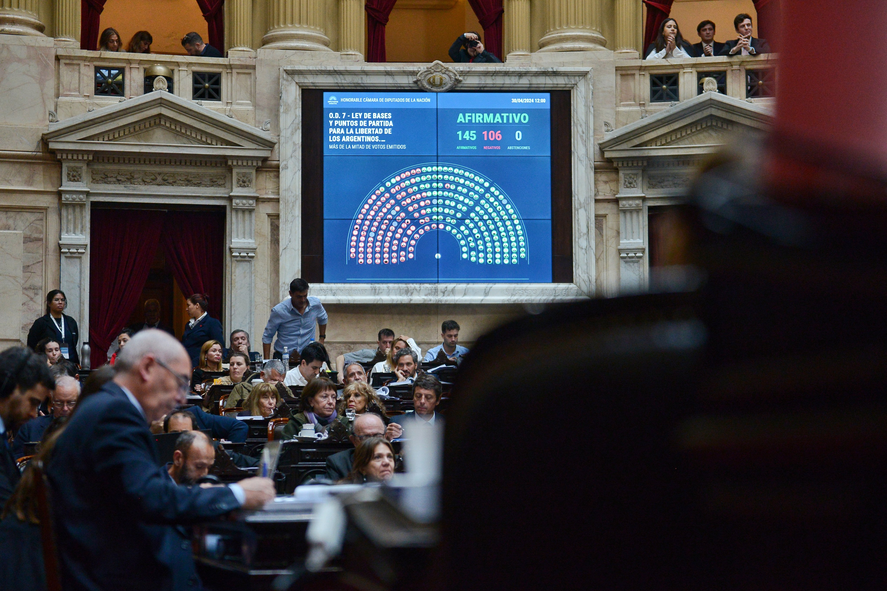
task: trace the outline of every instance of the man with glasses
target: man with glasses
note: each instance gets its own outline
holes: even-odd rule
[[[50,415],[39,416],[25,423],[17,432],[12,446],[13,455],[17,458],[25,456],[25,444],[40,442],[44,433],[52,422],[63,417],[67,418],[74,409],[80,394],[80,382],[74,378],[66,375],[55,379],[55,389],[50,397]]]
[[[189,542],[180,537],[175,526],[216,518],[237,509],[258,510],[274,498],[274,483],[268,478],[248,478],[229,486],[177,487],[163,467],[158,466],[149,425],[185,402],[190,382],[191,361],[184,347],[173,336],[152,328],[136,334],[116,360],[114,378],[99,391],[82,401],[58,438],[52,460],[46,469],[53,500],[52,507],[64,589],[169,589],[200,588]]]
[[[402,432],[397,428],[387,428],[379,415],[372,412],[367,412],[359,415],[354,421],[352,434],[349,438],[355,448],[362,442],[372,437],[384,437],[390,441]],[[334,482],[343,479],[352,471],[355,449],[349,449],[328,456],[326,460],[326,478]]]

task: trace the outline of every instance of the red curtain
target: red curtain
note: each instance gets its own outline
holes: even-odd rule
[[[757,21],[757,37],[767,39],[773,51],[778,51],[779,39],[779,30],[781,26],[781,22],[780,5],[779,0],[753,0],[756,11]]]
[[[91,367],[96,368],[106,363],[108,348],[124,326],[134,308],[145,285],[156,251],[163,224],[164,213],[160,211],[104,210],[98,209],[91,212],[89,341],[91,348]]]
[[[80,45],[81,49],[92,50],[96,50],[99,37],[100,17],[106,0],[81,0],[81,38]]]
[[[387,23],[391,12],[397,0],[366,0],[365,6],[365,10],[367,14],[367,31],[368,49],[366,58],[368,62],[386,62],[385,35],[385,27]]]
[[[224,0],[196,0],[208,25],[208,39],[207,43],[219,50],[223,55],[225,54],[224,37],[224,12],[223,8]]]
[[[478,19],[480,24],[483,28],[483,43],[486,51],[491,51],[495,56],[504,61],[505,57],[502,54],[502,26],[503,0],[468,0],[470,5]]]
[[[206,212],[169,212],[164,220],[161,245],[164,249],[166,261],[186,298],[195,293],[206,293],[209,297],[209,315],[215,318],[221,318],[222,280],[224,271],[225,220],[224,213]]]
[[[658,34],[659,28],[668,17],[674,0],[642,0],[647,7],[647,13],[644,32],[644,39],[641,51],[645,52],[650,43],[654,42]],[[641,59],[647,56],[641,55]]]

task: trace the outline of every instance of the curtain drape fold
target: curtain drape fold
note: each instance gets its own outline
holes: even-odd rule
[[[80,45],[81,49],[92,50],[96,50],[100,33],[99,29],[100,25],[100,17],[106,0],[81,0],[81,26]]]
[[[505,57],[502,54],[503,47],[502,38],[502,29],[503,25],[502,16],[504,11],[503,6],[503,0],[468,0],[470,5],[478,19],[480,24],[483,28],[483,43],[486,51],[492,52],[495,56],[504,61]]]
[[[757,37],[762,38],[767,40],[773,51],[778,51],[779,41],[779,28],[781,24],[780,4],[779,0],[753,0],[756,12]]]
[[[197,0],[197,3],[201,10],[204,18],[207,22],[208,26],[208,39],[206,42],[220,51],[223,55],[225,54],[224,37],[224,9],[223,11],[224,0]]]
[[[642,51],[646,52],[646,48],[655,41],[660,26],[668,17],[674,0],[642,0],[647,7],[647,14],[645,24]],[[641,55],[642,60],[647,55]]]
[[[368,46],[366,58],[368,62],[385,62],[387,59],[385,45],[385,29],[391,12],[397,0],[366,0],[365,6],[365,10],[367,14],[367,38]]]
[[[98,210],[91,212],[90,261],[90,292],[89,341],[91,349],[91,367],[96,368],[106,363],[108,348],[124,326],[137,303],[146,283],[152,262],[155,256],[163,224],[164,212],[138,211],[138,223],[133,223],[133,212],[129,210]]]

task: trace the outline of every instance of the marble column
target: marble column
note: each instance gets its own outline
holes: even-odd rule
[[[364,0],[339,0],[339,50],[343,58],[350,61],[364,61],[366,26]]]
[[[228,20],[230,33],[229,42],[229,50],[252,50],[252,37],[253,21],[252,16],[253,4],[252,0],[228,0],[225,9],[225,15]]]
[[[76,43],[79,47],[79,42],[81,27],[81,0],[56,0],[55,5],[55,39],[58,41]]]
[[[330,41],[323,29],[323,8],[326,3],[315,0],[269,0],[269,9],[268,30],[263,38],[263,47],[274,49],[325,51],[332,51],[328,48]]]
[[[641,20],[642,8],[641,3],[636,0],[616,0],[615,7],[615,44],[614,49],[618,57],[627,58],[636,58],[640,55],[642,39],[642,24]]]
[[[260,162],[250,159],[231,159],[228,164],[231,170],[232,188],[228,217],[229,235],[229,254],[228,269],[231,280],[226,283],[226,324],[231,330],[242,329],[254,335],[253,320],[255,308],[255,285],[254,274],[256,250],[255,231],[255,212],[258,195],[255,190],[256,182],[256,168]]]
[[[507,58],[529,56],[531,52],[530,27],[530,0],[506,0],[503,15],[505,32],[504,37],[505,46],[504,53]]]
[[[89,170],[87,165],[92,155],[75,153],[68,154],[61,153],[57,154],[62,163],[62,176],[60,216],[61,227],[59,244],[61,256],[59,287],[66,293],[68,313],[77,318],[81,334],[81,343],[89,340],[89,258],[88,253],[90,229],[90,213],[88,180]]]
[[[539,42],[540,51],[585,51],[602,49],[606,44],[606,40],[600,32],[602,4],[605,0],[547,0],[546,5],[547,30]]]
[[[617,196],[619,211],[620,239],[618,249],[620,261],[619,270],[619,282],[620,294],[636,293],[645,290],[647,286],[647,263],[646,256],[647,228],[646,205],[643,192],[643,162],[631,162],[619,167],[620,190]]]
[[[42,36],[45,26],[39,19],[38,10],[39,0],[0,0],[0,34],[7,34],[37,36]]]

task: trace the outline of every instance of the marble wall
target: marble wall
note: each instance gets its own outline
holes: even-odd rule
[[[0,232],[12,232],[22,237],[21,254],[19,258],[21,267],[18,274],[21,285],[21,298],[20,315],[10,314],[15,318],[21,340],[24,341],[33,321],[44,313],[45,288],[44,283],[44,248],[47,236],[46,231],[46,214],[42,211],[19,211],[0,207]],[[8,311],[12,311],[8,308],[4,308],[4,312]]]
[[[20,310],[22,306],[23,292],[23,248],[24,236],[23,232],[13,231],[0,231],[0,310],[9,311]],[[21,323],[19,315],[12,313],[0,314],[0,348],[4,348],[18,344],[21,336]]]

